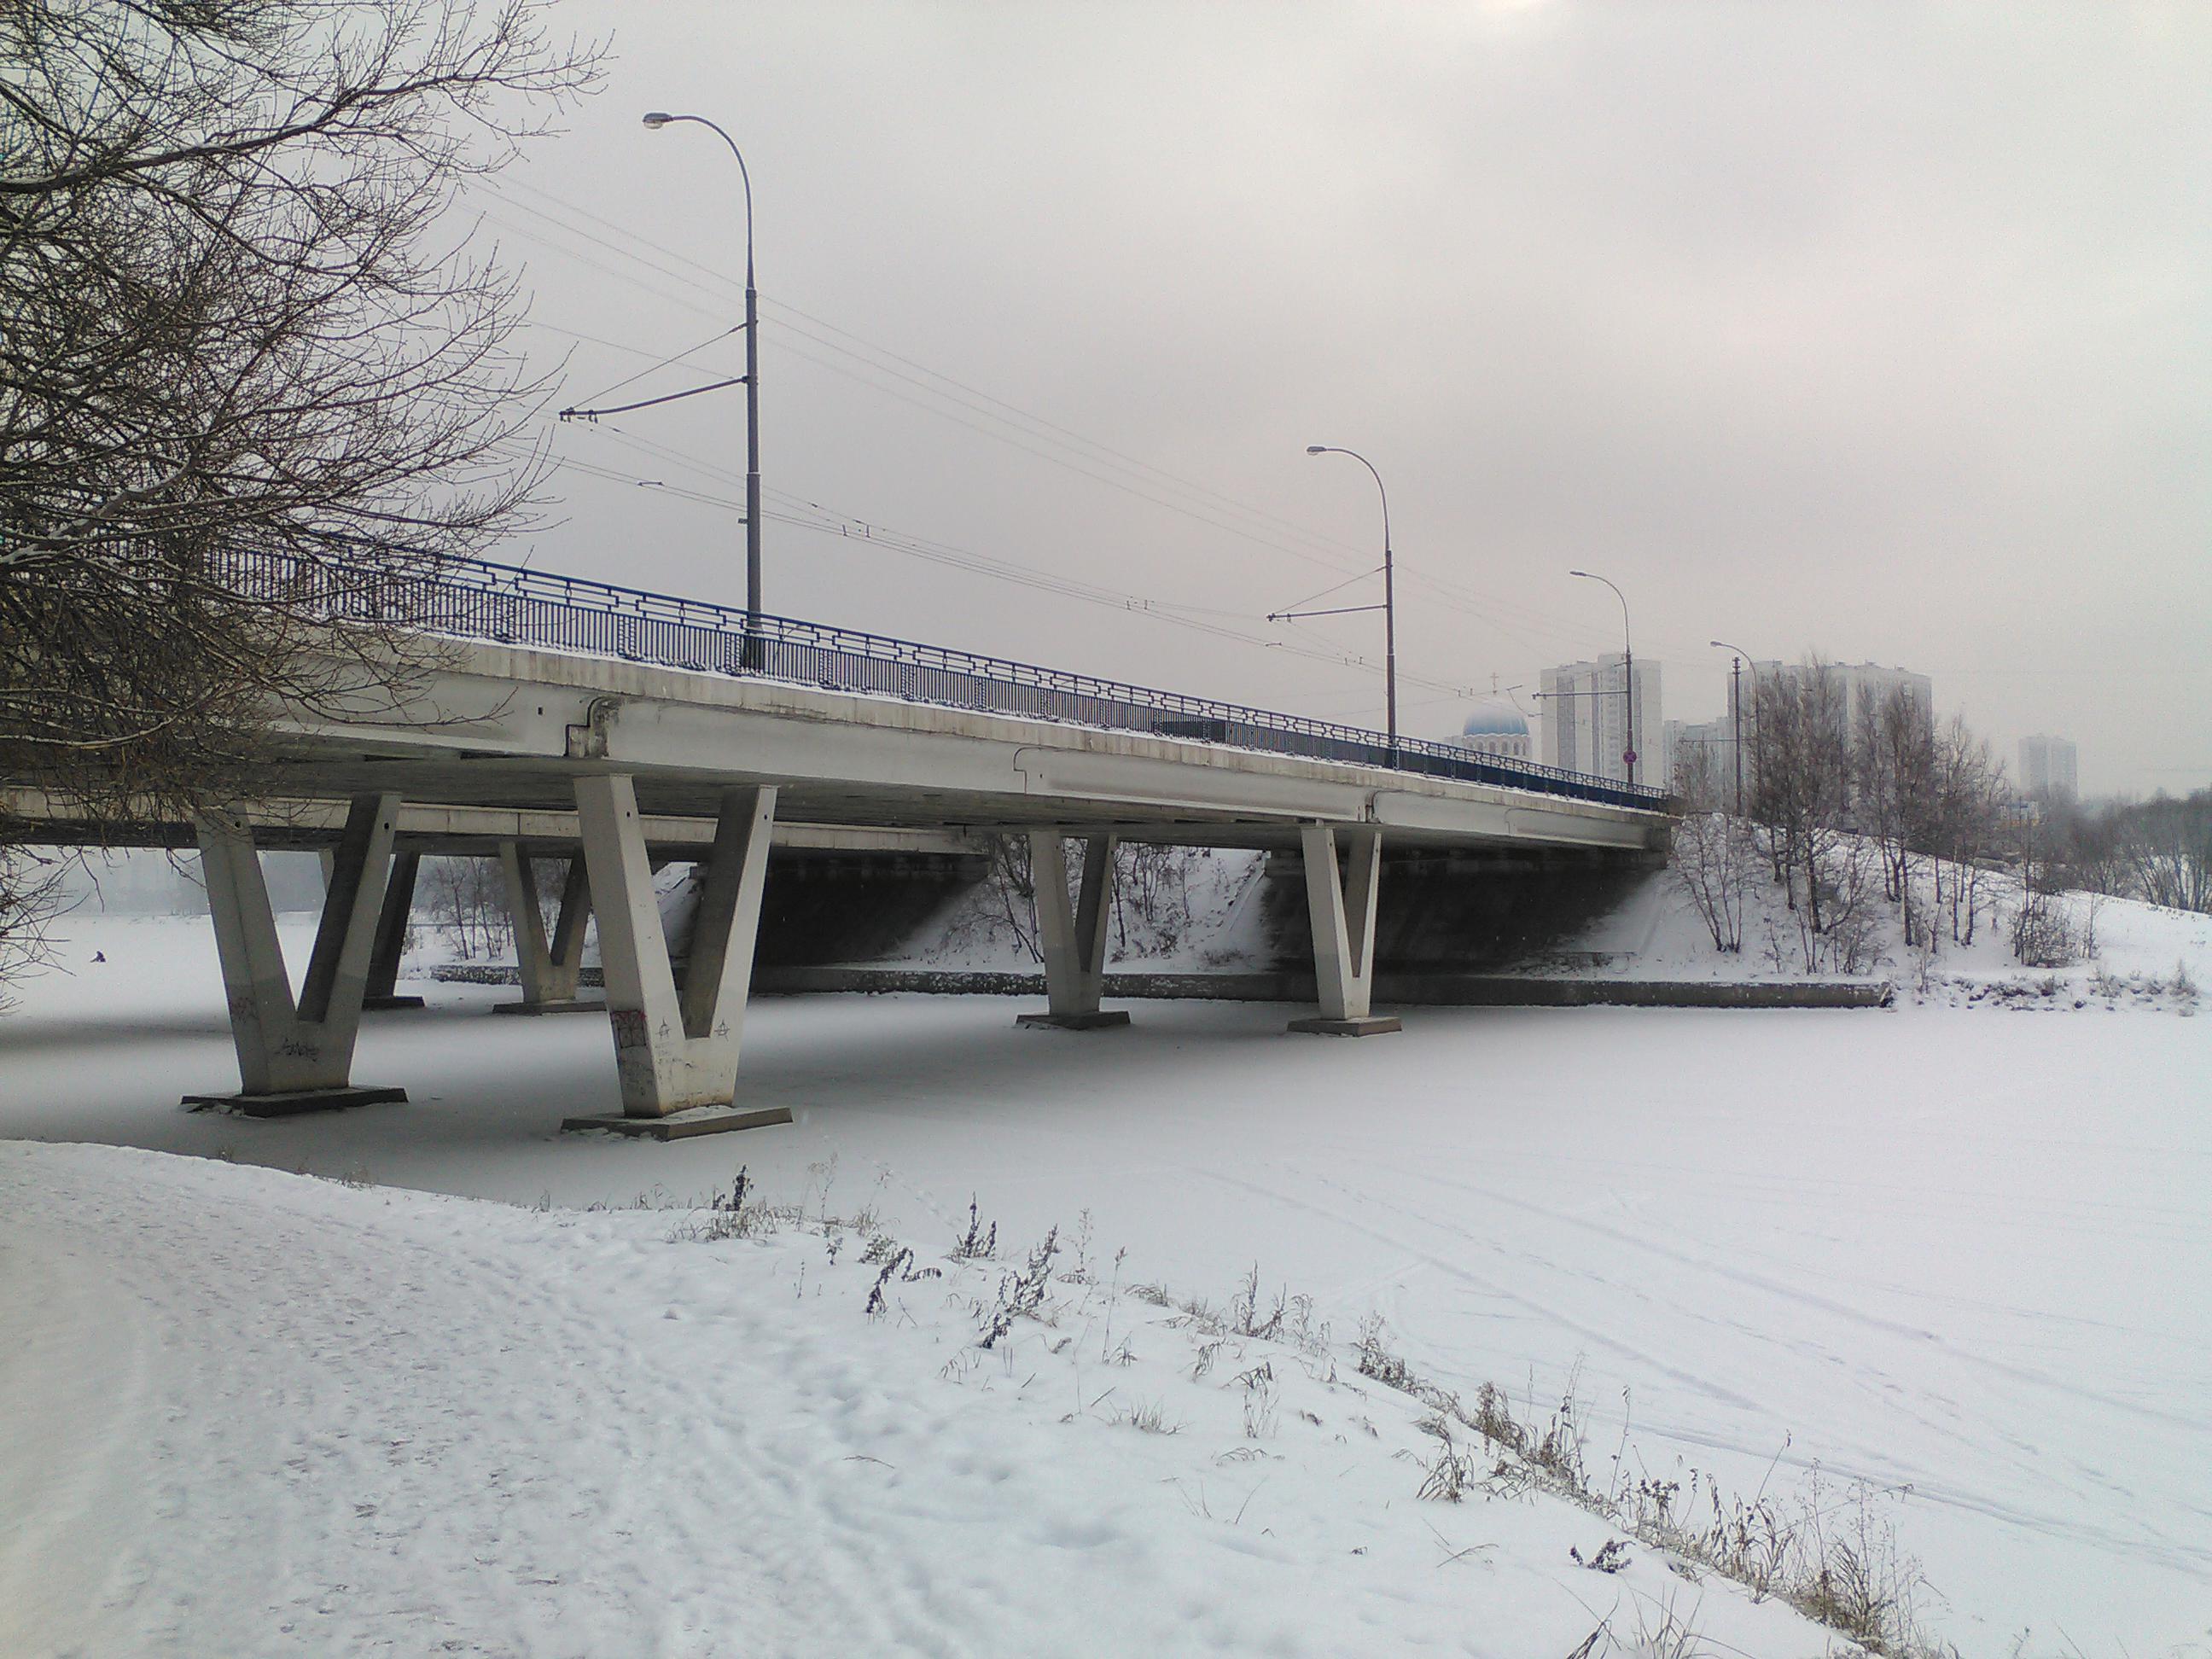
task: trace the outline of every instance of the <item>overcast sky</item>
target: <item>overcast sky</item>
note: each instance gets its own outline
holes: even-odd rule
[[[613,392],[613,384],[741,320],[744,220],[736,163],[703,128],[642,129],[647,109],[701,112],[728,128],[752,170],[763,306],[763,468],[774,514],[880,526],[878,541],[766,523],[769,610],[1380,726],[1379,617],[1270,626],[1264,616],[1380,562],[1380,513],[1365,471],[1308,442],[1360,449],[1389,484],[1399,578],[1402,726],[1447,736],[1495,678],[1527,707],[1541,667],[1619,647],[1620,607],[1571,567],[1602,571],[1629,595],[1638,655],[1662,661],[1668,717],[1719,713],[1728,658],[1706,641],[1917,668],[2008,759],[2031,731],[2075,738],[2085,791],[2184,789],[2212,782],[2212,11],[2203,4],[1576,3],[1143,5],[570,3],[562,21],[614,40],[606,89],[473,199],[536,295],[531,349],[565,368],[559,403],[619,403],[740,372],[738,336]],[[522,556],[545,568],[741,602],[743,424],[739,389],[551,433],[560,507]],[[1148,616],[1060,591],[1068,582],[1155,604]],[[1379,578],[1315,603],[1378,601]]]

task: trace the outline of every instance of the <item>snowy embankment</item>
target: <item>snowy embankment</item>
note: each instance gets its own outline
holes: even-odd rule
[[[548,1212],[363,1187],[139,1152],[0,1145],[0,1650],[12,1654],[415,1652],[739,1654],[1442,1650],[1508,1656],[1567,1653],[1602,1626],[1594,1653],[1647,1651],[1642,1638],[1692,1629],[1717,1651],[1816,1653],[1823,1638],[1793,1613],[1711,1577],[1695,1584],[1583,1510],[1533,1492],[1511,1503],[1417,1498],[1447,1454],[1417,1401],[1364,1376],[1292,1311],[1272,1341],[1193,1321],[1071,1243],[1020,1287],[1030,1252],[1001,1247],[1007,1263],[901,1254],[872,1228],[724,1212]]]
[[[1857,963],[1846,969],[1829,959],[1833,944],[1814,937],[1814,952],[1825,958],[1820,973],[1806,970],[1805,936],[1784,888],[1759,861],[1742,896],[1739,950],[1721,951],[1677,870],[1656,871],[1617,908],[1530,968],[1583,977],[1769,981],[1817,978],[1878,978],[1892,981],[1905,1000],[1945,1006],[2154,1007],[2190,1012],[2209,989],[2203,965],[2212,962],[2212,916],[2077,892],[2051,895],[2048,902],[2070,936],[2072,960],[2057,967],[2024,966],[2014,953],[2012,924],[2021,899],[2019,879],[2007,872],[1981,874],[1978,916],[1966,943],[1953,938],[1949,921],[1939,916],[1931,933],[1908,945],[1898,905],[1869,897]],[[1916,872],[1917,890],[1929,912],[1928,871]]]

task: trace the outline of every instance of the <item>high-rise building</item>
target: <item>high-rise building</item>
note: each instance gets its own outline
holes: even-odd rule
[[[1855,744],[1863,733],[1863,725],[1869,708],[1879,711],[1893,694],[1902,690],[1917,705],[1923,725],[1933,724],[1932,684],[1928,676],[1901,668],[1888,668],[1870,662],[1857,664],[1821,664],[1822,676],[1832,690],[1846,743]],[[1756,744],[1757,700],[1763,688],[1773,686],[1802,687],[1812,671],[1807,665],[1764,661],[1747,665],[1743,689],[1743,712],[1747,741]]]
[[[1630,771],[1630,690],[1622,653],[1608,653],[1597,659],[1545,670],[1541,676],[1543,757],[1547,764],[1608,779],[1626,781]],[[1671,777],[1661,694],[1661,665],[1654,660],[1638,659],[1633,671],[1634,780],[1639,784],[1664,788]]]
[[[1706,722],[1665,721],[1663,727],[1670,767],[1666,785],[1677,793],[1687,793],[1694,783],[1717,792],[1717,798],[1724,804],[1733,801],[1734,731],[1726,714]]]
[[[2029,799],[2073,799],[2077,793],[2077,755],[2075,742],[2063,738],[2039,734],[2022,738],[2020,744],[2020,785]]]

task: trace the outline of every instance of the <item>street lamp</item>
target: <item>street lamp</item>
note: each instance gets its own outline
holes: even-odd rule
[[[745,304],[746,368],[745,376],[748,436],[745,517],[747,531],[747,633],[749,657],[757,647],[763,604],[762,520],[760,493],[757,347],[757,296],[754,269],[752,203],[749,174],[741,152],[731,136],[714,121],[702,116],[653,112],[643,116],[643,125],[654,131],[672,124],[692,123],[707,127],[723,138],[738,162],[744,192],[746,238]]]
[[[1740,647],[1717,639],[1708,641],[1713,647],[1729,649],[1734,653],[1731,668],[1731,702],[1732,745],[1735,764],[1735,811],[1737,817],[1741,817],[1743,794],[1741,689],[1742,663],[1752,654]]]
[[[1394,763],[1396,756],[1398,731],[1395,629],[1395,599],[1394,570],[1387,492],[1378,471],[1364,456],[1346,447],[1316,444],[1306,447],[1310,456],[1333,453],[1344,453],[1361,462],[1374,477],[1381,495],[1383,537],[1384,611],[1386,633],[1386,708],[1389,745]]]
[[[1636,744],[1632,646],[1630,638],[1629,611],[1625,594],[1607,578],[1576,568],[1568,574],[1573,577],[1600,581],[1613,590],[1620,603],[1624,619],[1624,696],[1626,700],[1626,742],[1623,756],[1627,783],[1632,789],[1636,786],[1636,765],[1638,758]]]

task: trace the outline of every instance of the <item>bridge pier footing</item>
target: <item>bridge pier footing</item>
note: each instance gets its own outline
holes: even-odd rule
[[[231,817],[204,817],[197,824],[204,875],[240,1073],[241,1091],[236,1096],[187,1096],[186,1104],[232,1109],[250,1115],[273,1115],[405,1099],[404,1090],[356,1087],[349,1076],[378,921],[382,912],[399,802],[397,794],[357,796],[351,803],[342,838],[329,857],[325,899],[307,969],[297,1000],[292,994],[264,874],[250,828]]]
[[[586,928],[591,909],[591,890],[586,860],[580,853],[569,859],[552,935],[549,942],[537,889],[534,860],[514,842],[501,842],[499,858],[514,939],[522,997],[520,1002],[495,1005],[494,1012],[514,1015],[533,1015],[574,1012],[605,1012],[605,1000],[578,996]]]
[[[579,778],[575,784],[585,866],[598,915],[600,950],[621,1092],[622,1120],[570,1119],[564,1128],[611,1128],[668,1138],[763,1122],[790,1121],[786,1109],[729,1110],[733,1098],[777,793],[774,786],[734,787],[721,793],[716,832],[695,916],[690,950],[680,987],[669,952],[632,780],[623,773]],[[656,1130],[635,1123],[679,1118]]]
[[[1066,836],[1057,829],[1030,832],[1031,875],[1047,984],[1048,1012],[1017,1016],[1022,1026],[1084,1030],[1128,1024],[1127,1012],[1101,1010],[1112,862],[1117,838],[1110,834],[1084,836],[1079,890],[1071,899]]]
[[[1287,1029],[1292,1032],[1358,1036],[1382,1034],[1402,1029],[1397,1018],[1371,1015],[1374,950],[1381,872],[1381,830],[1367,826],[1347,826],[1346,869],[1340,871],[1335,827],[1314,822],[1301,826],[1302,848],[1319,1006],[1319,1015],[1291,1021]]]

